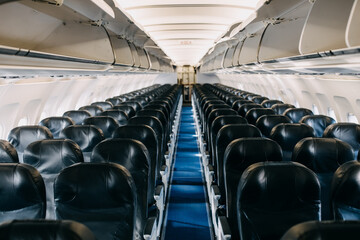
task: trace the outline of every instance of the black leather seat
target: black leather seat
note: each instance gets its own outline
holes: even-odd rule
[[[271,131],[277,124],[284,123],[291,123],[291,120],[287,117],[283,115],[265,115],[258,118],[258,120],[256,122],[256,127],[262,132],[263,136],[268,137],[270,136]]]
[[[246,113],[245,117],[247,120],[249,124],[251,124],[255,125],[257,120],[262,116],[267,115],[275,115],[275,113],[272,109],[268,108],[252,108]]]
[[[16,150],[14,146],[9,142],[5,140],[1,140],[0,138],[0,163],[18,163],[19,161],[18,155]]]
[[[350,161],[340,166],[334,174],[331,187],[331,202],[332,212],[335,220],[360,220],[360,162],[356,161]]]
[[[239,100],[235,101],[231,107],[233,107],[231,108],[238,112],[242,105],[247,104],[255,103],[249,100],[245,100],[245,99],[243,100]]]
[[[252,100],[254,103],[261,104],[265,101],[269,100],[269,98],[261,96],[256,96],[258,97],[254,97]]]
[[[85,162],[89,162],[92,150],[97,144],[105,139],[101,129],[92,125],[74,125],[66,128],[60,133],[60,137],[62,138],[69,139],[73,141],[78,144],[83,153],[84,159]]]
[[[84,125],[93,125],[101,129],[103,133],[105,138],[110,138],[112,137],[115,130],[120,126],[116,120],[112,117],[104,116],[97,116],[95,117],[91,117],[84,120]]]
[[[63,114],[64,117],[68,117],[72,119],[76,125],[81,125],[86,118],[91,117],[91,113],[89,111],[83,110],[70,110],[72,111],[68,111]]]
[[[276,125],[272,130],[269,137],[274,140],[281,146],[283,153],[283,160],[286,161],[290,161],[291,159],[292,153],[295,146],[298,142],[304,138],[309,137],[314,137],[315,135],[314,130],[309,126],[305,124],[293,123],[283,123]]]
[[[80,107],[79,110],[83,110],[88,111],[91,115],[92,116],[96,116],[100,114],[100,113],[104,111],[101,107],[93,105],[88,105],[86,106]]]
[[[131,240],[135,238],[137,232],[134,232],[135,222],[135,213],[137,206],[136,186],[128,170],[119,164],[109,163],[83,163],[73,165],[63,170],[55,180],[54,189],[55,206],[57,219],[63,220],[64,219],[77,221],[87,226],[95,235],[97,239],[122,239]]]
[[[116,110],[120,110],[124,112],[125,112],[129,119],[130,118],[132,117],[135,116],[136,112],[133,107],[125,105],[115,105],[112,109]]]
[[[51,139],[49,140],[45,140],[37,141],[32,143],[25,149],[24,154],[24,163],[28,164],[34,167],[39,171],[43,178],[45,184],[46,190],[46,197],[47,201],[46,208],[46,219],[55,219],[54,201],[53,192],[53,186],[55,178],[57,177],[61,170],[71,165],[76,163],[83,162],[83,155],[79,146],[74,142],[70,140],[66,139]]]
[[[301,163],[316,173],[321,185],[321,201],[322,205],[321,211],[322,213],[321,220],[333,220],[330,207],[330,191],[333,174],[341,164],[349,161],[354,160],[354,153],[352,147],[348,144],[340,140],[332,138],[304,138],[295,145],[292,157],[292,161]]]
[[[308,116],[304,116],[299,122],[299,123],[303,123],[308,125],[312,127],[314,130],[317,137],[322,137],[324,132],[326,128],[332,124],[336,123],[336,121],[332,118],[328,116],[324,115],[306,115]]]
[[[216,161],[214,164],[214,170],[216,173],[216,181],[219,187],[220,193],[221,196],[225,196],[224,175],[223,176],[224,167],[223,162],[225,150],[232,141],[239,138],[261,137],[261,133],[259,129],[252,125],[246,124],[230,124],[226,125],[220,129],[217,135],[215,145],[215,157]],[[226,199],[223,198],[222,201]]]
[[[75,124],[73,120],[71,118],[67,117],[50,117],[42,120],[39,124],[41,126],[47,127],[51,132],[53,136],[53,138],[59,138],[59,135],[60,133],[64,128]]]
[[[238,111],[239,115],[243,117],[245,117],[247,113],[250,109],[257,108],[263,108],[262,105],[254,103],[248,103],[241,105],[241,106]]]
[[[273,105],[278,104],[283,104],[283,102],[279,100],[276,100],[272,99],[270,100],[266,100],[261,103],[261,105],[265,108],[271,108]]]
[[[126,113],[120,110],[116,110],[110,109],[112,110],[107,110],[101,113],[99,116],[105,116],[112,117],[118,122],[119,126],[121,126],[126,125],[128,121],[128,117]]]
[[[341,140],[346,142],[352,146],[355,152],[355,156],[358,156],[358,154],[360,147],[360,126],[359,124],[351,123],[336,123],[327,127],[324,132],[323,137],[326,137],[337,138]]]
[[[142,109],[142,107],[138,102],[134,101],[128,101],[121,103],[118,105],[116,106],[128,106],[132,107],[135,111],[136,112]]]
[[[110,103],[114,106],[121,104],[123,102],[120,98],[116,97],[114,97],[106,99],[106,101],[110,102]]]
[[[280,102],[279,104],[275,104],[270,108],[272,109],[276,112],[275,113],[280,115],[284,113],[287,109],[291,108],[295,108],[295,106],[291,104],[282,103],[282,105]]]
[[[313,115],[313,112],[311,110],[304,108],[292,108],[288,109],[282,114],[290,118],[293,123],[299,123],[299,122],[304,116]]]
[[[159,119],[162,124],[163,128],[165,132],[165,137],[169,138],[168,133],[168,123],[166,119],[165,115],[162,111],[158,110],[148,109],[143,109],[136,113],[136,116],[152,116],[157,118],[158,119]]]
[[[360,233],[360,222],[358,221],[310,221],[298,224],[290,228],[283,236],[280,240],[336,240],[341,239],[354,240],[359,239]]]
[[[241,138],[233,141],[229,144],[225,151],[224,158],[224,173],[226,200],[226,216],[230,225],[232,235],[232,239],[237,239],[239,238],[238,234],[237,209],[236,193],[238,184],[243,172],[251,165],[258,162],[277,161],[282,161],[282,151],[280,146],[273,140],[262,138]]]
[[[111,109],[113,106],[113,104],[111,102],[107,101],[101,101],[97,102],[91,103],[92,106],[97,106],[103,109],[104,111],[107,110]]]
[[[44,182],[39,172],[34,168],[26,164],[12,163],[0,163],[0,190],[1,194],[0,201],[0,222],[16,219],[36,219],[45,217],[46,209],[46,199]]]
[[[291,227],[296,224],[301,222],[320,219],[320,186],[317,177],[312,171],[300,164],[289,162],[264,162],[254,164],[247,168],[242,175],[238,185],[237,196],[238,216],[240,239],[257,239],[278,240]]]
[[[35,126],[22,126],[14,128],[11,130],[8,136],[8,140],[15,148],[17,152],[19,160],[19,162],[22,162],[23,158],[23,153],[25,149],[30,143],[41,140],[46,139],[52,139],[53,137],[49,129],[45,127],[41,126],[33,125]]]

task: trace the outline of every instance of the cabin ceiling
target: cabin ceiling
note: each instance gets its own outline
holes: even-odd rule
[[[168,56],[172,59],[173,63],[179,66],[184,65],[192,65],[196,66],[203,57],[214,45],[235,24],[242,22],[255,12],[259,3],[264,1],[258,0],[225,0],[221,1],[211,0],[154,0],[150,1],[138,0],[114,0],[114,2],[131,20],[148,34],[151,38],[164,52]]]

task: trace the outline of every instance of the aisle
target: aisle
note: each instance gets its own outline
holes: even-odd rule
[[[211,232],[209,224],[209,218],[207,210],[206,201],[205,190],[200,162],[200,155],[197,143],[197,139],[195,131],[195,124],[191,107],[183,107],[181,115],[180,129],[178,137],[178,141],[172,178],[170,185],[170,192],[167,213],[167,218],[165,221],[165,235],[162,239],[169,240],[185,239],[188,240],[204,240],[211,239]]]

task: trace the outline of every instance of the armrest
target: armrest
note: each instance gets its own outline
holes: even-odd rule
[[[218,186],[217,185],[213,185],[211,186],[211,190],[213,197],[217,200],[219,200],[221,197],[220,191]]]
[[[161,176],[165,176],[168,172],[168,168],[167,165],[162,165],[160,171]]]
[[[219,216],[218,222],[219,224],[219,233],[218,237],[222,240],[230,240],[231,238],[231,231],[226,217],[224,216]]]
[[[155,190],[154,198],[156,202],[156,204],[159,210],[161,211],[164,207],[164,186],[162,185],[158,185]]]
[[[156,231],[157,228],[156,219],[155,217],[150,217],[152,218],[148,218],[146,223],[144,231],[143,236],[145,240],[155,240],[157,236]]]

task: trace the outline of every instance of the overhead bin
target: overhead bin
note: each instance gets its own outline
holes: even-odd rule
[[[226,51],[223,65],[224,68],[228,68],[233,66],[233,58],[235,50],[237,45],[235,45],[231,47]]]
[[[129,46],[132,54],[133,60],[134,62],[133,67],[139,68],[141,64],[140,61],[140,60],[136,47],[133,43],[129,42]]]
[[[233,56],[232,62],[232,66],[238,66],[239,64],[239,60],[240,54],[244,41],[245,40],[243,40],[239,42],[236,46]]]
[[[240,53],[239,58],[239,65],[247,64],[252,63],[257,63],[258,61],[257,57],[258,55],[259,46],[262,35],[265,28],[262,28],[262,29],[255,33],[248,36],[245,40]]]
[[[151,70],[158,71],[160,70],[160,65],[158,59],[154,56],[150,54],[149,53],[149,57],[151,64]]]
[[[140,63],[140,68],[141,68],[145,70],[149,69],[150,65],[149,64],[148,58],[146,53],[145,50],[139,47],[136,47],[137,52],[139,57]]]
[[[346,42],[348,47],[356,47],[360,46],[360,1],[358,0],[354,2],[353,7],[351,11],[346,31]]]
[[[113,66],[113,70],[118,71],[129,71],[134,64],[134,62],[131,50],[129,45],[126,39],[119,38],[116,36],[111,36],[111,42],[114,50],[115,58],[115,62]]]
[[[350,14],[354,4],[355,0],[316,0],[314,3],[308,16],[303,30],[299,47],[301,54],[307,54],[345,48],[347,47],[345,36]]]

